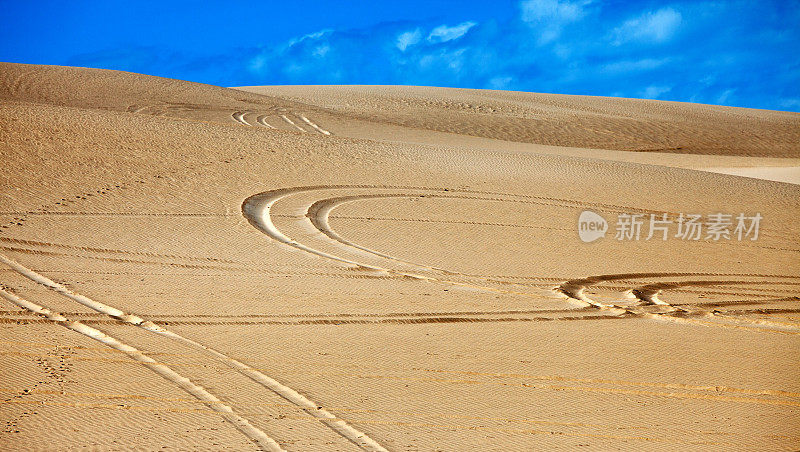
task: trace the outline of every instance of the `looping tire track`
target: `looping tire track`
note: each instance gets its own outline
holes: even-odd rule
[[[707,322],[685,317],[698,314],[686,305],[673,305],[661,300],[658,296],[662,291],[687,287],[698,287],[749,284],[800,285],[800,277],[788,275],[776,275],[724,273],[667,272],[663,273],[636,273],[599,275],[566,281],[557,287],[557,291],[572,299],[578,300],[599,309],[621,311],[636,314],[636,308],[605,304],[594,300],[585,295],[585,290],[596,284],[611,281],[652,278],[693,277],[709,277],[713,278],[726,277],[773,279],[769,281],[725,280],[702,280],[670,281],[646,284],[631,288],[630,293],[639,300],[641,305],[655,305],[670,309],[666,312],[645,314],[649,317],[668,320],[681,323],[691,323],[712,326],[735,328],[754,331],[787,334],[800,334],[800,325],[748,319],[739,317],[730,317],[716,311],[698,311],[703,315],[731,322],[731,324]],[[777,313],[782,311],[768,310],[748,310],[753,313]],[[797,297],[785,297],[781,300],[790,300]],[[778,329],[757,328],[762,326],[778,328]],[[780,281],[788,279],[793,281]]]
[[[260,230],[273,239],[288,245],[316,255],[358,267],[384,271],[388,269],[358,262],[316,250],[295,241],[287,236],[272,223],[270,211],[273,205],[283,198],[294,194],[322,190],[360,189],[410,190],[418,193],[390,193],[340,197],[323,200],[315,203],[307,209],[306,215],[323,234],[336,236],[334,240],[348,247],[355,248],[382,258],[397,261],[451,275],[457,275],[458,273],[419,264],[412,263],[365,248],[346,241],[333,232],[327,224],[326,215],[335,205],[328,206],[328,202],[337,204],[362,199],[398,197],[427,197],[461,199],[469,199],[485,201],[514,202],[564,207],[566,205],[584,206],[584,204],[569,200],[527,195],[510,195],[501,193],[484,191],[454,190],[443,188],[430,188],[405,186],[355,185],[318,185],[312,186],[278,189],[256,194],[243,201],[242,210],[243,214],[254,227]],[[401,273],[407,276],[423,279],[433,279],[421,275]],[[593,206],[609,206],[604,204],[587,203]],[[522,199],[507,199],[510,197]]]
[[[197,347],[210,353],[226,364],[252,379],[271,389],[296,405],[303,407],[307,412],[366,450],[385,450],[378,445],[367,444],[364,436],[358,437],[359,432],[340,419],[319,414],[320,408],[296,392],[294,394],[278,383],[254,369],[223,354],[200,344],[172,333],[152,323],[102,304],[91,306],[85,302],[98,303],[71,292],[64,287],[28,270],[29,274],[22,272],[17,268],[13,268],[25,276],[39,283],[97,311],[119,320]],[[308,187],[299,189],[286,189],[267,192],[271,196],[278,194],[277,198],[263,197],[257,201],[270,203],[265,210],[263,206],[248,205],[248,201],[260,195],[248,198],[241,208],[248,220],[255,226],[280,242],[317,255],[364,268],[387,270],[380,267],[370,266],[320,251],[294,241],[272,225],[264,228],[263,220],[251,218],[253,213],[269,215],[269,208],[279,199],[290,194],[302,191],[309,191]],[[394,271],[390,272],[424,280],[435,280],[441,282],[459,284],[444,280],[431,278],[426,276]],[[442,197],[504,201],[509,200],[501,198],[486,198],[467,196],[447,195]],[[368,188],[397,189],[402,187],[338,186],[322,187],[326,189],[339,188]],[[388,259],[399,260],[390,256],[377,254],[371,250],[363,248],[362,251]],[[456,273],[428,267],[442,273],[456,275]],[[339,242],[346,246],[360,248],[354,244]],[[6,258],[0,255],[0,260],[10,265]],[[607,316],[611,318],[621,318],[625,313],[619,315]],[[542,202],[531,203],[563,206],[563,204],[546,204]],[[316,216],[309,210],[309,220]],[[663,278],[666,274],[649,274]],[[423,189],[408,187],[409,189],[428,190],[433,189]],[[761,276],[759,275],[737,275],[741,276]],[[320,229],[329,238],[333,238]],[[525,196],[510,195],[522,198]],[[280,385],[273,388],[269,385]],[[630,273],[626,278],[631,279]]]
[[[343,203],[367,199],[407,197],[474,199],[486,201],[519,202],[563,207],[567,206],[582,207],[591,206],[600,210],[617,210],[621,208],[626,212],[637,210],[624,206],[581,202],[556,198],[525,195],[511,195],[502,193],[428,188],[366,185],[328,185],[279,189],[261,193],[247,198],[242,205],[243,214],[252,225],[273,239],[290,246],[319,256],[357,267],[385,272],[418,279],[457,285],[476,286],[424,274],[431,271],[439,275],[468,276],[460,273],[411,262],[364,247],[343,238],[330,227],[328,220],[330,212]],[[363,262],[322,251],[293,240],[278,229],[271,220],[271,209],[275,203],[293,194],[329,190],[349,190],[404,190],[408,192],[374,193],[330,197],[314,201],[306,210],[306,217],[313,227],[334,242],[362,254],[370,255],[388,261],[411,266],[411,270],[399,270]],[[797,278],[792,276],[774,275],[671,273],[633,273],[618,275],[603,275],[564,282],[554,289],[557,293],[582,302],[587,306],[605,310],[619,316],[640,316],[682,322],[727,327],[729,326],[675,316],[691,314],[687,309],[670,305],[643,289],[632,288],[632,292],[644,304],[660,305],[670,308],[669,312],[653,313],[643,312],[628,308],[604,304],[590,299],[583,293],[587,285],[605,281],[647,278],[702,276],[716,277],[725,276],[777,278]],[[488,282],[515,285],[522,284],[496,280],[472,275],[473,278]],[[794,334],[790,332],[766,330],[732,325],[736,328]],[[703,285],[716,285],[704,282],[699,284],[686,283],[676,287]],[[764,326],[765,322],[749,322],[743,319],[743,322]],[[642,212],[665,213],[656,211],[642,210]],[[480,287],[484,289],[497,290],[489,287]],[[704,314],[715,316],[713,312]]]

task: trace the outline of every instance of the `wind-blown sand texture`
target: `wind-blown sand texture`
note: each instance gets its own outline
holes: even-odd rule
[[[788,450],[800,448],[800,185],[700,171],[705,169],[761,176],[750,168],[789,170],[800,165],[800,114],[641,100],[436,88],[355,86],[224,88],[120,72],[77,68],[0,64],[0,332],[0,449],[326,450],[643,450]],[[586,209],[612,220],[620,213],[761,213],[759,240],[617,241],[612,235],[591,244],[578,240],[576,218]]]

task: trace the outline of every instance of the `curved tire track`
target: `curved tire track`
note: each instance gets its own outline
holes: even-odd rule
[[[276,129],[276,127],[275,127],[270,124],[266,122],[266,119],[267,115],[259,115],[256,119],[257,123],[261,124],[261,125],[271,129]]]
[[[338,206],[344,203],[367,199],[409,197],[419,196],[437,198],[472,199],[487,201],[520,202],[549,205],[586,207],[593,204],[555,198],[524,195],[512,195],[493,192],[475,192],[467,190],[452,190],[417,187],[404,187],[357,185],[292,187],[270,191],[247,197],[242,206],[243,214],[252,225],[277,241],[312,254],[362,268],[390,273],[418,279],[488,289],[493,289],[441,278],[440,275],[469,277],[463,274],[408,261],[359,245],[342,237],[331,228],[328,219],[331,212]],[[334,243],[362,255],[406,265],[412,269],[397,270],[390,267],[369,263],[320,250],[293,240],[279,229],[271,219],[271,209],[277,202],[294,194],[331,190],[366,190],[396,190],[388,193],[366,193],[323,198],[312,202],[306,210],[306,217],[313,227]],[[633,315],[667,319],[671,321],[708,324],[714,323],[676,317],[675,314],[692,314],[688,309],[670,305],[648,291],[648,286],[641,290],[632,289],[633,295],[638,297],[642,304],[660,305],[669,311],[654,313],[598,302],[586,296],[584,290],[589,286],[600,282],[650,278],[703,276],[708,277],[727,277],[798,278],[792,276],[772,275],[707,273],[631,273],[612,275],[602,275],[566,281],[555,288],[556,292],[583,303],[587,306],[605,310],[618,316]],[[523,285],[515,282],[493,280],[472,274],[471,278],[486,282],[515,285]],[[627,208],[623,206],[597,204],[603,208]],[[429,276],[426,272],[434,272],[437,276]],[[679,287],[698,285],[687,283]],[[701,313],[712,317],[714,313]],[[699,285],[714,285],[704,282]]]
[[[291,388],[267,376],[248,365],[212,348],[168,330],[150,321],[96,301],[82,295],[73,292],[64,286],[49,279],[0,254],[0,261],[27,278],[75,301],[89,308],[113,318],[205,351],[235,370],[287,400],[293,403],[354,444],[367,451],[385,451],[387,450],[366,435]]]
[[[280,117],[287,123],[302,132],[308,132],[304,129],[299,125],[290,119],[284,114],[280,114]]]
[[[237,111],[232,113],[232,118],[237,122],[244,125],[251,126],[251,124],[244,119],[244,115],[248,112],[241,111]]]
[[[331,132],[325,129],[321,128],[321,127],[310,120],[305,116],[301,114],[297,116],[303,121],[320,133],[324,135],[329,136],[331,135]]]
[[[91,338],[125,354],[182,389],[219,414],[263,450],[268,451],[283,451],[279,444],[265,433],[252,425],[248,420],[237,414],[234,410],[204,388],[184,377],[165,365],[156,361],[137,349],[122,342],[117,339],[79,321],[72,321],[60,314],[35,303],[24,299],[4,289],[0,289],[0,296],[19,307],[44,317],[49,321]]]

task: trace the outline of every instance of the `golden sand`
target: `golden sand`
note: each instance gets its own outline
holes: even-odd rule
[[[640,100],[438,88],[354,86],[225,88],[105,70],[0,64],[0,370],[0,450],[84,448],[210,450],[562,450],[763,450],[800,448],[800,185],[771,181],[752,167],[787,173],[800,165],[800,115],[795,113]],[[614,239],[614,230],[591,244],[578,239],[577,218],[587,209],[612,222],[620,215],[755,214],[763,216],[758,240]]]

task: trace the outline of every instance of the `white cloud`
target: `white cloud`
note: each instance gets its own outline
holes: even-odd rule
[[[640,97],[648,99],[655,99],[659,98],[663,94],[668,92],[673,88],[669,86],[662,86],[652,85],[647,87],[644,91],[641,92]]]
[[[586,13],[583,7],[591,2],[588,1],[573,2],[554,0],[527,0],[520,3],[522,21],[526,23],[533,28],[539,33],[539,43],[542,44],[549,42],[555,39],[560,35],[562,27],[567,24],[582,19]]]
[[[450,27],[443,25],[437,27],[432,30],[427,38],[428,42],[437,43],[445,42],[457,39],[461,37],[469,31],[469,29],[476,25],[476,22],[467,21],[469,22],[464,22],[455,26]]]
[[[214,76],[219,67],[228,69],[227,78],[242,84],[326,84],[351,83],[402,84],[473,87],[622,96],[794,110],[800,110],[800,97],[787,86],[798,78],[796,71],[777,62],[789,59],[792,28],[767,24],[763,32],[752,35],[752,42],[731,41],[744,24],[726,30],[721,24],[732,23],[746,11],[757,26],[765,20],[757,14],[764,6],[735,9],[729,13],[708,14],[706,9],[682,2],[649,8],[622,2],[609,6],[577,0],[517,0],[516,17],[505,21],[439,22],[387,22],[361,29],[325,31],[300,36],[289,42],[252,48],[233,57],[225,54],[205,64],[205,73]],[[720,26],[720,34],[706,32]],[[692,45],[681,45],[692,38]]]
[[[620,45],[629,41],[638,41],[659,43],[669,40],[675,33],[679,27],[682,21],[682,17],[680,13],[672,8],[667,7],[658,10],[654,12],[650,11],[628,20],[612,31],[613,41],[613,45]]]
[[[304,35],[299,38],[292,39],[288,42],[288,46],[290,47],[307,40],[315,40],[331,34],[334,31],[330,29],[326,29]]]
[[[407,31],[400,34],[397,38],[396,43],[396,47],[400,50],[404,52],[408,47],[417,44],[422,38],[422,33],[420,29],[416,29],[412,31]]]
[[[535,23],[555,20],[561,22],[570,22],[578,20],[582,18],[584,14],[583,5],[588,2],[577,3],[554,0],[527,0],[520,3],[522,14],[522,20],[529,23]]]

